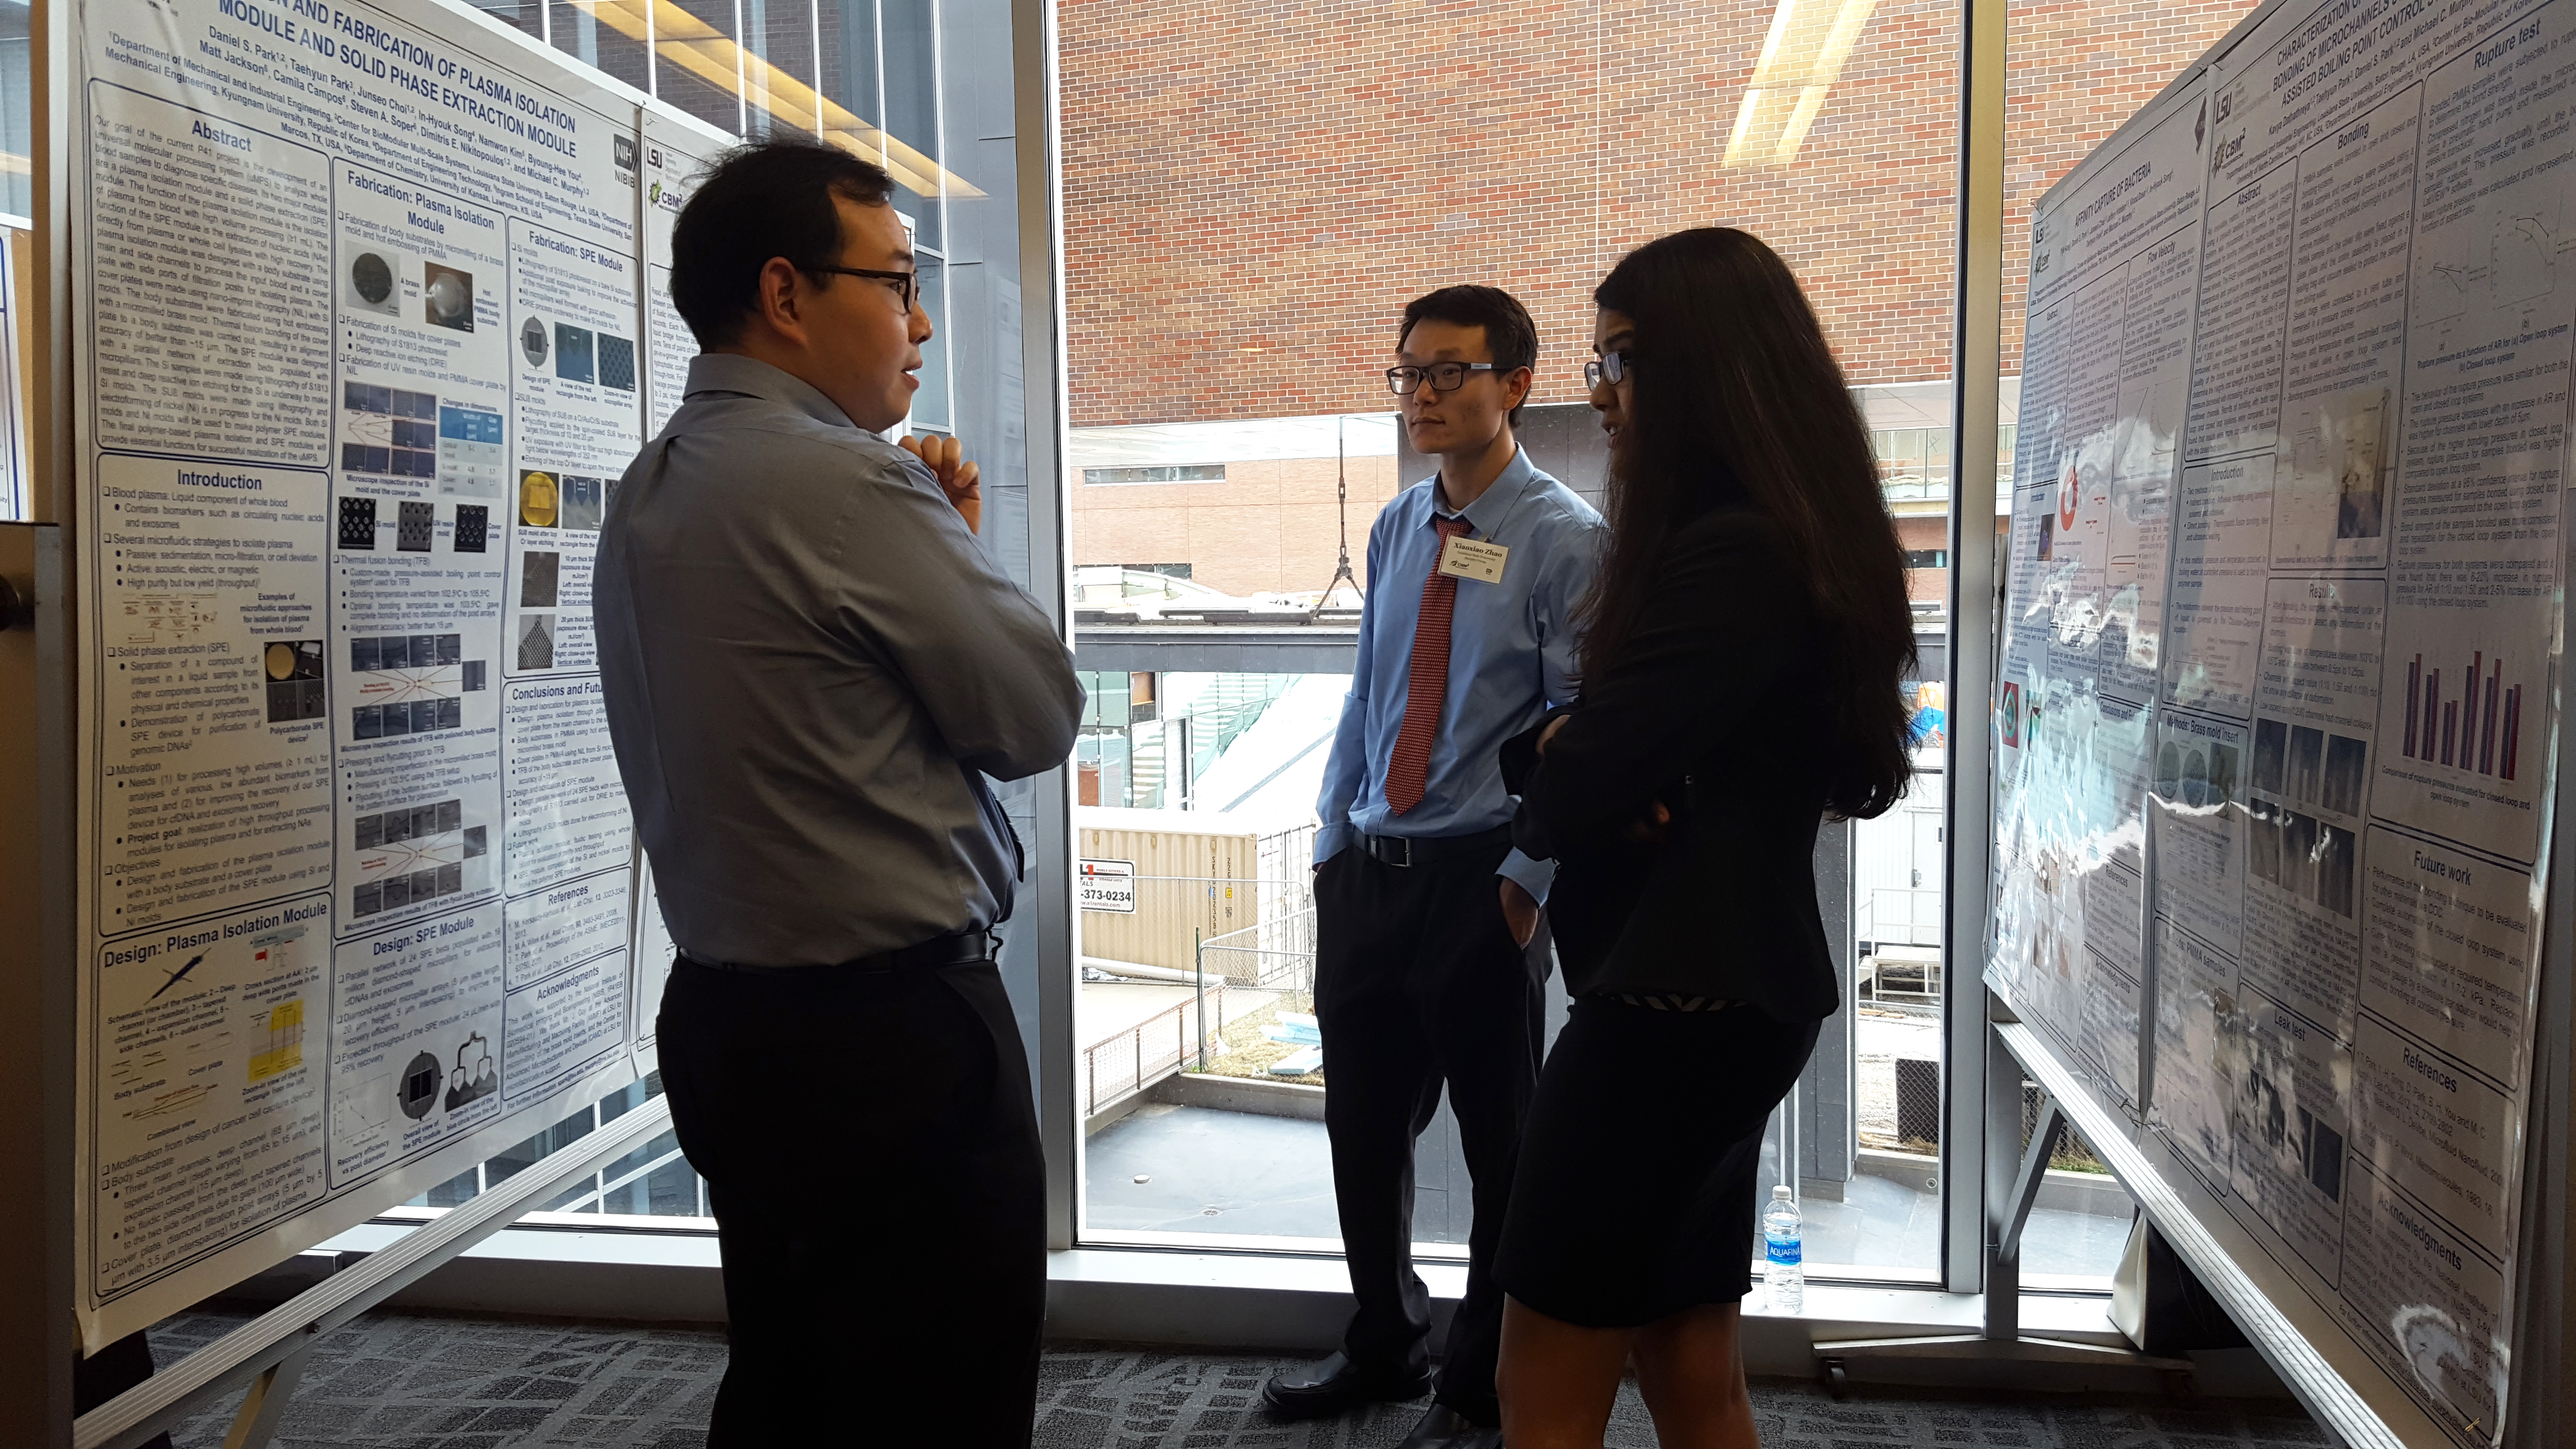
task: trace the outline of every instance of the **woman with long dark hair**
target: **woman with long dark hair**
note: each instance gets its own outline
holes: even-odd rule
[[[1506,776],[1523,799],[1515,830],[1522,848],[1561,862],[1549,904],[1573,1008],[1546,1064],[1523,1143],[1496,1272],[1507,1298],[1500,1377],[1505,1441],[1514,1449],[1596,1449],[1631,1355],[1665,1449],[1758,1445],[1738,1352],[1738,1303],[1750,1288],[1757,1166],[1765,1120],[1796,1079],[1839,995],[1818,908],[1811,860],[1821,819],[1875,817],[1899,799],[1912,775],[1900,679],[1915,661],[1904,561],[1861,418],[1812,309],[1783,261],[1751,234],[1713,227],[1663,237],[1626,256],[1598,288],[1591,400],[1612,440],[1606,552],[1585,610],[1582,702],[1505,746]]]

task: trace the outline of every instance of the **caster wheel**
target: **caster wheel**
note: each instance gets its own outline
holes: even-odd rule
[[[1849,1381],[1845,1367],[1840,1360],[1828,1360],[1824,1367],[1825,1386],[1831,1398],[1839,1401],[1847,1398],[1849,1391]]]

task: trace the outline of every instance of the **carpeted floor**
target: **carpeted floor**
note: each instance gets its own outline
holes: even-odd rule
[[[725,1356],[722,1333],[709,1330],[575,1325],[380,1311],[321,1342],[286,1412],[276,1446],[296,1449],[698,1449]],[[1996,1402],[1862,1390],[1838,1403],[1807,1382],[1759,1381],[1754,1389],[1765,1449],[2267,1449],[2328,1444],[2326,1436],[2293,1410],[2054,1401]],[[1276,1424],[1259,1408],[1259,1384],[1288,1360],[1262,1355],[1069,1346],[1048,1351],[1042,1374],[1036,1443],[1042,1449],[1392,1449],[1422,1410],[1399,1404],[1339,1421]],[[247,1318],[202,1310],[172,1319],[152,1332],[155,1356],[164,1365]],[[1648,1449],[1656,1440],[1633,1385],[1623,1390],[1607,1449]],[[231,1419],[227,1408],[198,1416],[173,1435],[178,1449],[215,1449]]]

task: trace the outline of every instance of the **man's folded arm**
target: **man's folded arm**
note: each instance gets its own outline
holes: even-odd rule
[[[1062,764],[1073,748],[1085,699],[1068,650],[1042,609],[1000,570],[921,466],[908,460],[860,481],[839,542],[839,605],[848,621],[910,684],[958,760],[999,780],[1019,779]]]

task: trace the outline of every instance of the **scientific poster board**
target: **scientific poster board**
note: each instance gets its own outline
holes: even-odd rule
[[[615,483],[648,433],[648,399],[694,348],[657,331],[645,298],[644,104],[465,8],[425,0],[91,0],[82,7],[69,97],[77,491],[81,897],[80,1311],[95,1348],[447,1179],[651,1068],[648,1002],[638,965],[639,859],[604,723],[590,616],[592,561]],[[651,122],[703,155],[720,142],[658,113]]]
[[[2576,327],[2576,0],[2298,0],[2265,8],[2048,194],[2036,209],[1995,739],[1997,855],[1990,981],[2109,1105],[2123,1110],[2266,1255],[2263,1279],[2312,1298],[2425,1417],[2461,1447],[2502,1442],[2560,701],[2570,367]]]

